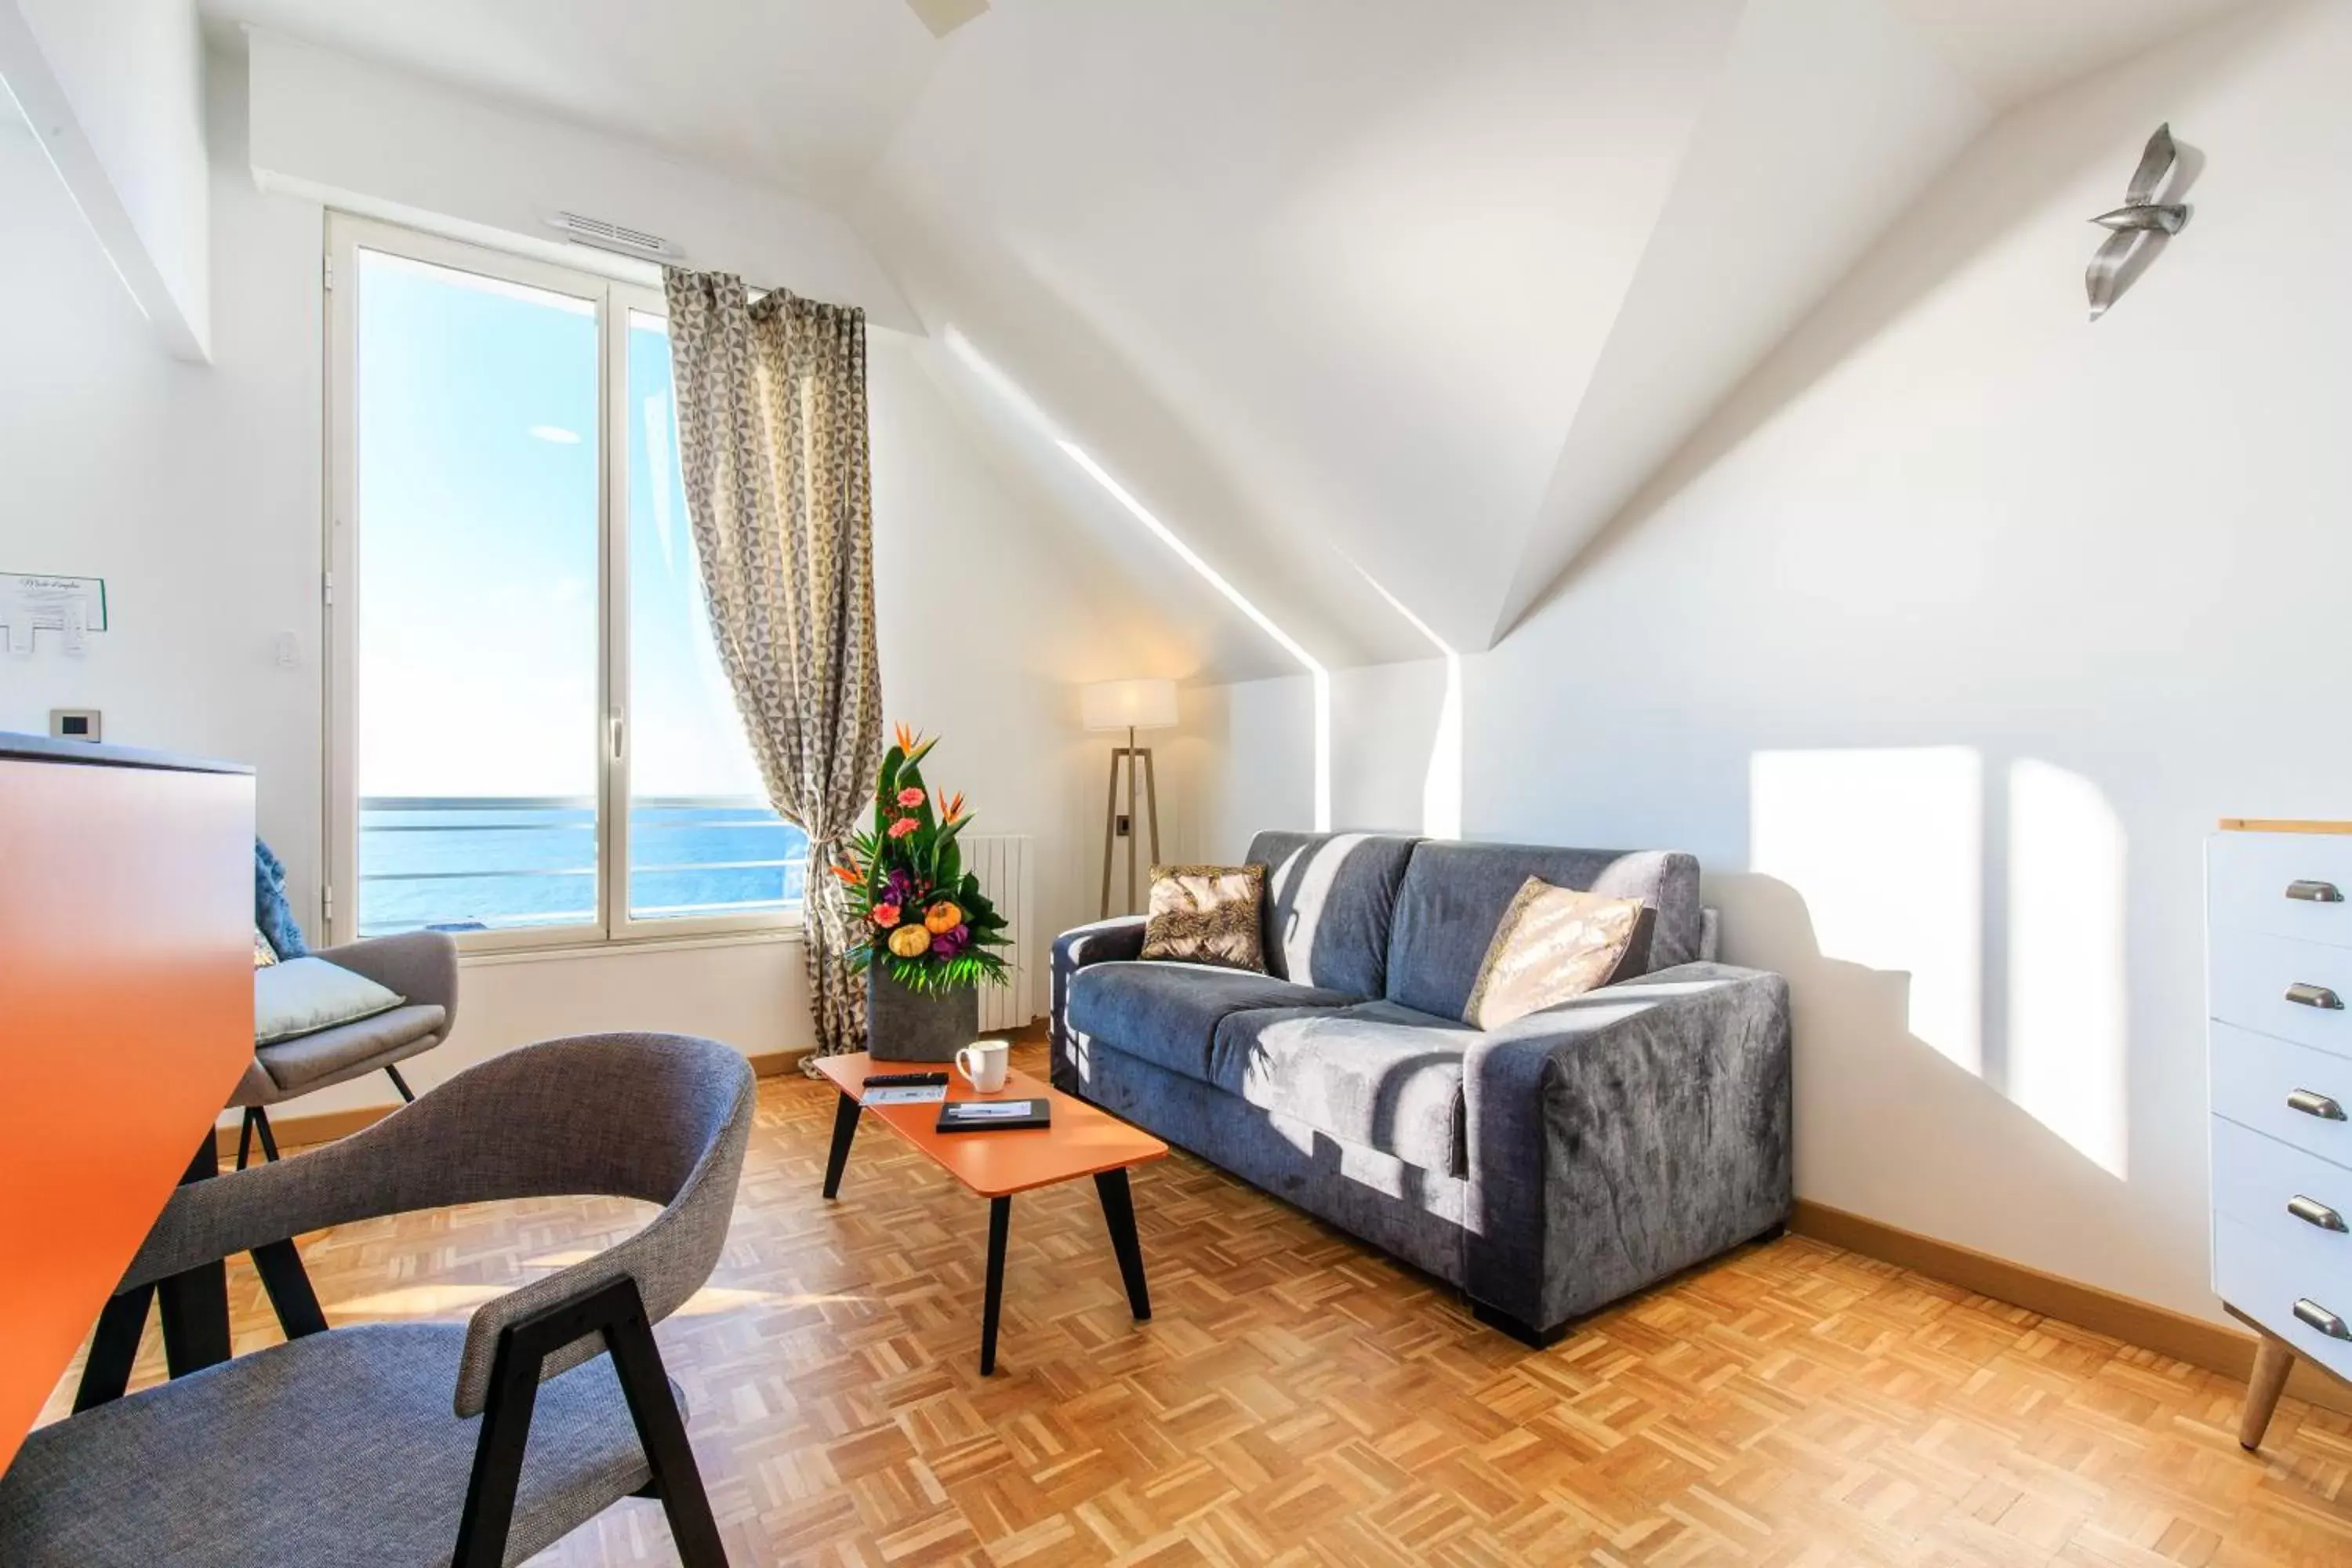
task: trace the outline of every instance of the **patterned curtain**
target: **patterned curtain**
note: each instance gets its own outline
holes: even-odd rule
[[[809,836],[804,948],[819,1056],[864,1048],[865,1001],[844,960],[852,937],[843,887],[825,872],[866,810],[882,754],[882,714],[875,626],[864,311],[772,292],[751,303],[740,277],[667,268],[666,279],[684,484],[715,639],[775,809]]]

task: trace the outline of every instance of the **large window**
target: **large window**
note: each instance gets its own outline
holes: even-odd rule
[[[798,909],[804,885],[805,837],[771,810],[709,627],[679,471],[667,323],[656,291],[339,216],[331,228],[331,852],[328,926],[334,940],[428,927],[460,932],[471,946],[623,939],[778,924]]]

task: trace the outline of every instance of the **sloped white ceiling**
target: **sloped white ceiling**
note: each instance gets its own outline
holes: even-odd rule
[[[625,135],[733,174],[837,204],[877,155],[921,88],[943,47],[899,0],[197,0],[200,12],[218,26],[252,23],[293,37],[418,73],[586,127]]]
[[[1572,411],[1547,493],[1525,523],[1488,636],[1498,640],[1738,379],[1762,358],[1888,223],[1931,185],[1935,174],[1990,117],[1963,77],[1880,0],[1754,0],[1742,17],[1733,48],[1648,242],[1639,274],[1622,295],[1605,350]]]
[[[257,20],[839,204],[911,303],[928,339],[918,356],[1104,594],[1176,630],[1164,673],[1217,679],[1473,651],[1501,638],[1596,531],[2000,107],[2248,0],[1003,0],[943,42],[894,0],[201,0],[215,20]]]
[[[2252,5],[2257,0],[1893,0],[1896,6],[1994,106],[2003,108]]]
[[[1739,21],[1738,0],[1477,0],[1435,7],[1408,0],[1204,0],[1182,6],[1026,0],[965,31],[851,212],[933,331],[968,340],[1045,414],[1038,455],[1075,441],[1328,664],[1428,656],[1431,645],[1381,598],[1375,581],[1455,648],[1484,647],[1515,541],[1543,495],[1569,417],[1601,352]]]

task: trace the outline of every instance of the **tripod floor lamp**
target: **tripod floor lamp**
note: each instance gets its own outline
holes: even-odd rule
[[[1081,689],[1081,709],[1084,726],[1090,731],[1125,731],[1126,744],[1112,749],[1106,811],[1101,916],[1109,916],[1114,847],[1123,820],[1128,842],[1126,910],[1134,910],[1138,894],[1138,812],[1139,773],[1148,816],[1152,863],[1160,860],[1155,774],[1151,750],[1136,746],[1137,731],[1170,727],[1177,722],[1176,688],[1172,680],[1146,679],[1092,683]],[[1126,801],[1124,813],[1119,809],[1123,763]]]

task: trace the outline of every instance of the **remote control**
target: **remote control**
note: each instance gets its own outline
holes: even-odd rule
[[[871,1074],[863,1081],[863,1087],[942,1086],[948,1083],[948,1076],[944,1071]]]

